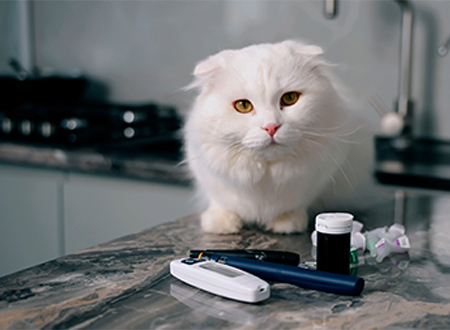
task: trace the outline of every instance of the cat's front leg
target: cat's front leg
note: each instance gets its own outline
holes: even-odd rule
[[[270,222],[265,225],[266,229],[275,233],[286,234],[302,232],[306,230],[308,223],[308,217],[307,212],[303,209],[299,209],[292,211],[283,213],[275,218]]]
[[[230,234],[239,232],[243,228],[243,223],[240,217],[234,212],[228,210],[223,207],[219,204],[212,200],[209,207],[201,216],[201,222],[202,228],[204,232],[219,234]]]

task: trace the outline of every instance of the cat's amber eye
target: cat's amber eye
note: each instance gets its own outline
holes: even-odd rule
[[[234,107],[238,112],[243,113],[247,113],[253,110],[253,106],[251,102],[250,101],[245,99],[240,99],[242,100],[238,100],[233,103]]]
[[[283,94],[280,100],[281,106],[291,106],[295,104],[298,100],[300,96],[300,93],[296,92],[288,92],[284,94]]]

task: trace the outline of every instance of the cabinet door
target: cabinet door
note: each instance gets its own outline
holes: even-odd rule
[[[195,207],[193,206],[191,189],[183,186],[155,183],[146,181],[133,180],[77,174],[72,174],[69,179],[69,183],[64,186],[65,224],[66,253],[72,253],[125,235],[147,229],[165,222],[172,221],[178,218],[195,212]]]
[[[60,192],[62,191],[62,173],[22,167],[2,165],[0,169],[0,276],[55,258],[63,254],[62,229],[62,217]]]

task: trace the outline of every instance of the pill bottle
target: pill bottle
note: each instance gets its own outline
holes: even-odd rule
[[[316,216],[316,221],[315,228],[317,232],[317,269],[323,271],[349,275],[350,257],[350,250],[351,234],[353,222],[353,215],[348,213],[322,213]]]

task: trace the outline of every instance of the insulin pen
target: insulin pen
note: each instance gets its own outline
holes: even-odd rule
[[[262,261],[295,266],[299,265],[300,261],[300,256],[296,253],[286,251],[268,250],[239,249],[231,249],[227,250],[221,249],[208,249],[204,250],[190,250],[190,258],[196,258],[205,257],[209,259],[213,254],[218,254],[218,255],[252,259]]]
[[[229,256],[217,254],[213,254],[209,259],[216,262],[235,267],[257,276],[263,279],[268,280],[293,284],[304,288],[338,294],[358,296],[364,288],[364,278],[316,270],[306,269],[288,265],[284,265],[270,262],[263,262],[255,260]]]

